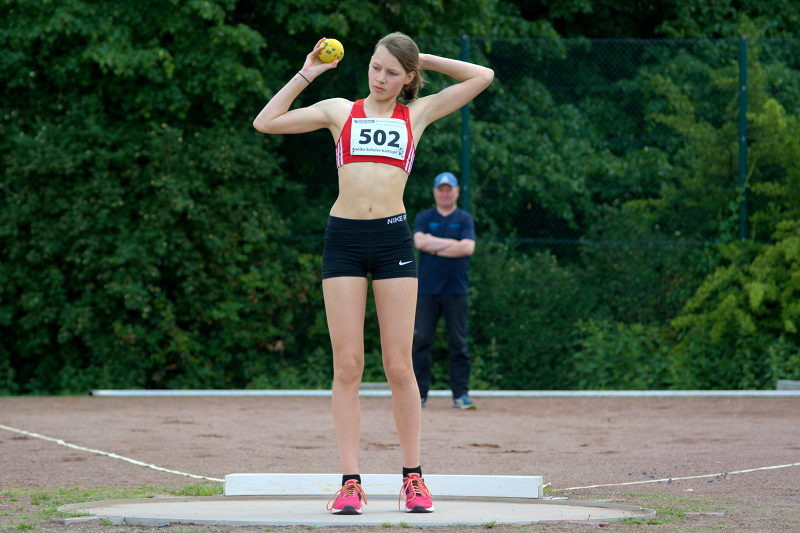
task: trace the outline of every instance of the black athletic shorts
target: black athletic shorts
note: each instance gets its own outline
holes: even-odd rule
[[[328,221],[323,252],[322,279],[347,276],[354,277],[366,277],[371,274],[373,280],[403,277],[418,277],[412,237],[406,214],[401,214],[386,218],[363,220],[346,219],[331,216]]]

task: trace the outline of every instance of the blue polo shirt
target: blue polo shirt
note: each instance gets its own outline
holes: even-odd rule
[[[419,294],[434,295],[467,294],[469,282],[469,265],[470,257],[450,258],[436,256],[419,250],[418,273],[419,278],[418,289]],[[457,240],[468,239],[475,240],[474,220],[470,214],[459,208],[446,217],[441,215],[436,208],[431,208],[417,215],[414,226],[414,233],[421,232],[430,234],[442,238],[449,238]]]

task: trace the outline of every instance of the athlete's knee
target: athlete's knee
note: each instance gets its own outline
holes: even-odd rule
[[[357,385],[361,382],[363,371],[363,358],[355,356],[349,357],[337,357],[334,366],[334,380],[341,385],[348,386]]]
[[[384,362],[384,369],[387,380],[391,387],[402,386],[413,380],[416,380],[412,365],[408,364],[405,360],[399,361]]]

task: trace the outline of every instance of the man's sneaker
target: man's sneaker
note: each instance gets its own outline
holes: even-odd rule
[[[427,406],[427,398],[422,398],[421,401],[421,406],[422,408],[426,408]]]
[[[424,482],[423,478],[418,473],[411,473],[408,477],[404,477],[404,482],[401,490],[399,503],[403,512],[416,513],[429,513],[434,511],[431,494]],[[405,507],[403,508],[401,503],[404,496],[405,500]]]
[[[359,482],[354,479],[350,479],[330,498],[325,508],[330,510],[332,514],[351,515],[358,515],[362,514],[362,503],[367,504],[367,499],[363,490]]]
[[[453,408],[465,410],[470,409],[476,409],[477,407],[473,401],[469,398],[468,394],[465,394],[455,399],[454,398]]]

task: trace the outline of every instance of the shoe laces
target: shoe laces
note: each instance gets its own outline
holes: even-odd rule
[[[340,497],[351,497],[357,494],[360,496],[361,501],[365,504],[367,503],[367,499],[363,489],[360,484],[355,480],[348,480],[336,493],[331,496],[326,505],[326,510],[331,510],[336,500]]]
[[[401,503],[404,495],[407,502],[419,496],[425,496],[430,497],[432,496],[423,479],[419,474],[411,473],[408,477],[404,478],[404,484],[401,490],[398,502]]]

